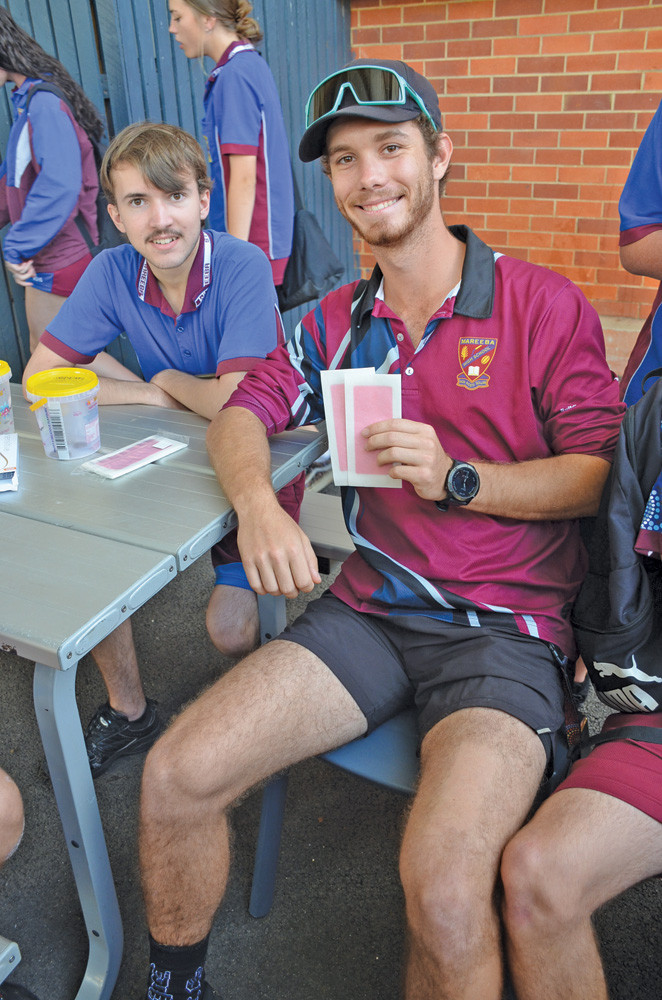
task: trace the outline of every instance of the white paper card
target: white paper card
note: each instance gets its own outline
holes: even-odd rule
[[[108,479],[115,479],[126,474],[181,450],[188,445],[184,442],[154,435],[127,446],[83,463],[80,467]]]
[[[366,378],[359,370],[347,372],[345,388],[348,484],[388,488],[401,488],[401,480],[390,478],[386,467],[377,465],[377,452],[365,450],[366,439],[361,435],[364,428],[376,422],[401,417],[401,380],[399,374],[375,374]]]
[[[339,369],[320,372],[328,440],[334,481],[334,485],[348,485],[347,444],[345,391],[346,370]],[[375,368],[365,368],[355,370],[369,376],[375,374]]]
[[[18,437],[17,433],[0,434],[0,492],[18,491]]]

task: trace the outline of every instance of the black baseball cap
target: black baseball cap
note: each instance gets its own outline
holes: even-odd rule
[[[326,133],[333,121],[340,116],[352,116],[393,123],[414,119],[424,113],[439,132],[443,127],[437,94],[429,81],[401,60],[356,59],[326,78],[312,91],[306,106],[306,129],[299,145],[299,156],[302,161],[309,162],[323,155],[326,143]]]

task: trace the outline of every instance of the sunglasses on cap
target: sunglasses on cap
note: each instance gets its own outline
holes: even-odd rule
[[[394,70],[380,65],[360,65],[339,70],[327,77],[312,91],[306,106],[306,129],[321,118],[339,111],[345,92],[349,91],[358,105],[368,106],[372,105],[403,106],[410,97],[421,111],[430,121],[437,132],[437,127],[420,96],[415,92],[403,77]]]

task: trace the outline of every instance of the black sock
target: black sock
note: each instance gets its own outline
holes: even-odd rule
[[[150,977],[146,1000],[201,1000],[204,978],[204,965],[209,939],[209,935],[196,944],[189,946],[172,946],[159,944],[149,935],[150,951]]]

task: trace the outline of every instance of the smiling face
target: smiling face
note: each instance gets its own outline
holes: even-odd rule
[[[183,0],[170,0],[169,6],[170,16],[170,23],[169,30],[174,36],[187,58],[199,58],[205,53],[206,19],[200,13],[196,11]]]
[[[166,192],[150,183],[138,169],[129,163],[118,162],[110,172],[115,202],[109,205],[109,212],[117,228],[126,235],[134,248],[145,257],[156,277],[169,283],[188,274],[198,246],[202,222],[209,212],[209,190],[200,193],[192,170],[188,169],[181,176],[181,186],[173,192]]]
[[[420,129],[411,121],[389,124],[361,118],[357,119],[345,118],[330,127],[327,136],[326,155],[336,203],[341,213],[364,240],[373,247],[392,247],[416,233],[427,220],[441,215],[438,194],[438,181],[443,176],[450,161],[452,146],[447,135],[440,133],[438,154],[432,159],[428,153]]]

